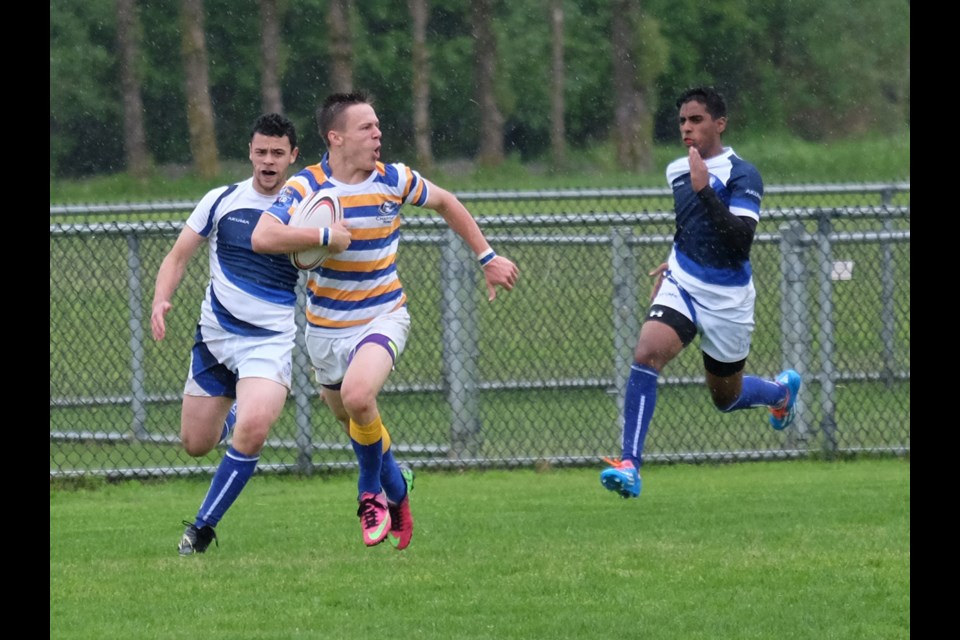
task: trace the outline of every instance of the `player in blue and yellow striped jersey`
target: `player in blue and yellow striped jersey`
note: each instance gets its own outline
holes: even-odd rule
[[[317,164],[307,167],[289,179],[276,203],[263,214],[253,235],[253,250],[266,253],[286,253],[307,247],[287,222],[298,203],[318,189],[334,188],[343,208],[343,221],[330,227],[331,240],[347,230],[351,241],[345,250],[336,252],[308,274],[306,343],[322,398],[347,430],[359,463],[358,510],[365,545],[373,546],[388,538],[398,550],[409,545],[413,526],[406,483],[390,448],[390,436],[381,419],[376,399],[404,348],[410,327],[407,299],[396,269],[401,206],[410,205],[435,210],[475,253],[486,282],[489,301],[495,300],[497,286],[511,291],[520,275],[515,263],[493,251],[472,215],[452,193],[432,183],[404,164],[380,162],[381,132],[376,112],[365,94],[356,93],[329,95],[317,113],[318,129],[329,150]]]

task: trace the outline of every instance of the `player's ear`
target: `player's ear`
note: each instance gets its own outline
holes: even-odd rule
[[[292,149],[291,154],[291,164],[295,162],[296,162],[297,159],[299,154],[299,149],[300,148],[296,147]]]
[[[717,130],[719,134],[725,131],[727,123],[727,119],[726,115],[716,119]]]

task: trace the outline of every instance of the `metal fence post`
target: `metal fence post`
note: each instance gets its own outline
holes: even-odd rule
[[[803,377],[807,368],[805,354],[809,352],[807,348],[809,341],[809,309],[807,290],[807,277],[804,256],[805,228],[800,222],[794,221],[780,226],[781,272],[783,276],[781,283],[781,298],[782,368],[795,368]],[[809,394],[809,385],[803,385],[797,401],[797,416],[792,429],[787,432],[787,439],[795,446],[805,443],[808,437],[806,420],[803,413],[804,400]]]
[[[312,397],[315,388],[304,338],[306,298],[306,272],[300,272],[297,290],[297,298],[295,314],[297,329],[296,342],[293,354],[292,384],[296,410],[295,415],[296,428],[297,460],[296,465],[301,472],[308,475],[313,472],[312,459]]]
[[[639,334],[639,289],[636,277],[636,260],[630,241],[633,237],[633,230],[629,227],[615,227],[611,232],[612,303],[614,335],[614,356],[615,370],[613,374],[620,425],[623,420],[623,410],[629,369],[633,362],[634,346]]]
[[[147,396],[144,384],[145,378],[145,360],[144,335],[142,317],[142,306],[143,296],[142,291],[141,262],[139,252],[139,240],[135,231],[126,235],[128,250],[127,259],[128,273],[128,297],[131,362],[131,394],[132,428],[134,435],[137,439],[146,439],[148,435],[146,427],[146,406]]]
[[[667,246],[673,237],[664,233],[673,212],[647,209],[636,198],[671,196],[638,190],[580,190],[573,192],[486,192],[473,195],[478,201],[496,201],[497,225],[509,228],[509,244],[526,248],[527,278],[512,328],[483,303],[482,275],[468,246],[433,216],[410,218],[404,240],[423,249],[410,258],[424,276],[410,296],[435,306],[428,348],[405,355],[403,382],[385,387],[386,393],[423,393],[422,401],[400,403],[401,415],[416,427],[403,447],[410,463],[431,467],[525,466],[540,461],[579,465],[607,452],[608,442],[596,436],[597,405],[611,421],[621,419],[626,376],[647,300],[643,261],[648,246]],[[757,289],[773,287],[781,298],[757,307],[757,322],[776,329],[755,346],[769,368],[794,367],[804,376],[796,425],[758,447],[751,434],[732,433],[718,440],[683,426],[660,444],[657,459],[665,462],[837,456],[864,450],[909,456],[909,277],[910,206],[890,204],[909,197],[909,184],[886,188],[882,206],[844,205],[831,194],[854,193],[855,185],[786,187],[776,192],[831,198],[832,205],[768,209],[754,242],[776,265],[773,272],[758,273]],[[167,347],[154,354],[149,325],[152,282],[148,257],[160,252],[157,237],[177,234],[185,223],[140,217],[149,213],[180,213],[196,203],[51,206],[50,273],[77,269],[81,282],[51,278],[51,300],[59,302],[50,318],[50,479],[95,476],[126,478],[213,473],[215,468],[186,454],[176,433],[157,432],[158,419],[167,422],[182,394],[181,354]],[[258,465],[259,472],[317,473],[356,465],[340,457],[319,456],[319,451],[351,452],[347,438],[326,437],[327,408],[319,405],[303,337],[307,294],[301,277],[295,318],[298,326],[286,426],[265,444],[264,455],[276,463]],[[556,274],[584,276],[575,261],[610,250],[607,265],[592,263],[604,282],[588,318],[551,313],[558,301]],[[862,261],[856,283],[838,282],[833,260],[849,245],[863,246],[851,254]],[[118,242],[126,243],[128,253],[117,256],[121,263],[90,260]],[[198,293],[207,285],[202,263],[183,281]],[[866,392],[864,411],[843,411],[845,396]],[[696,423],[695,408],[675,406],[669,418]],[[698,383],[699,375],[662,378],[666,386]],[[546,421],[555,424],[547,451],[539,436]],[[567,403],[562,390],[571,389],[587,401]],[[119,353],[102,349],[109,337],[119,339]],[[578,341],[576,331],[590,331],[590,343]],[[567,351],[583,363],[559,362]],[[551,332],[571,338],[546,344]]]
[[[884,346],[884,363],[880,376],[888,388],[892,387],[896,379],[895,368],[895,323],[896,311],[894,303],[895,275],[895,265],[893,257],[892,243],[880,241],[881,257],[882,317],[881,339]],[[890,217],[883,220],[883,230],[888,233],[892,233],[895,229],[894,222]],[[884,192],[883,199],[883,205],[889,205],[893,195],[889,190]]]
[[[822,447],[828,459],[832,459],[837,451],[835,387],[836,372],[834,364],[834,342],[835,329],[833,319],[833,263],[831,242],[832,224],[831,217],[834,211],[823,211],[818,218],[817,238],[819,267],[817,271],[818,293],[818,321],[820,344],[820,354],[819,399],[822,412],[820,426],[823,437]]]
[[[443,353],[444,375],[451,414],[450,436],[451,440],[450,459],[470,458],[479,456],[482,444],[482,428],[479,412],[477,356],[479,352],[475,292],[477,269],[476,261],[465,242],[449,227],[444,233],[444,242],[441,249],[441,265]]]

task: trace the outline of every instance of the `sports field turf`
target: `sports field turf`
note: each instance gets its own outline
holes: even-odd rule
[[[76,489],[50,485],[50,638],[423,639],[651,638],[656,639],[901,639],[910,637],[910,460],[890,458],[830,462],[796,461],[709,465],[650,465],[644,469],[642,497],[627,502],[603,490],[594,469],[420,471],[411,497],[416,530],[411,546],[401,553],[386,544],[368,549],[362,544],[356,510],[356,473],[311,477],[255,476],[218,528],[220,543],[203,555],[181,558],[175,550],[184,519],[192,518],[208,486],[208,478],[110,484]]]

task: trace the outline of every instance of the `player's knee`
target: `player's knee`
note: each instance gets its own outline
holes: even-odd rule
[[[355,387],[345,387],[341,389],[341,400],[345,413],[349,416],[356,416],[370,412],[376,405],[375,397],[368,392],[365,388]]]
[[[734,405],[738,397],[727,394],[714,394],[711,396],[715,408],[722,412],[728,412]]]
[[[191,456],[196,457],[201,457],[213,450],[217,443],[214,439],[207,437],[201,437],[197,434],[192,432],[183,432],[181,435],[181,443],[186,453]]]

